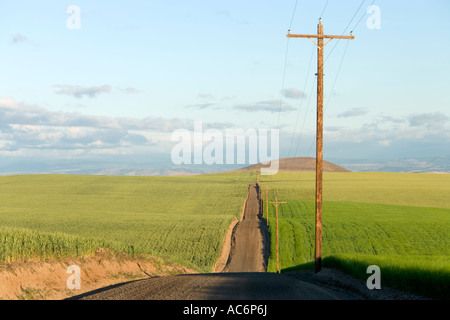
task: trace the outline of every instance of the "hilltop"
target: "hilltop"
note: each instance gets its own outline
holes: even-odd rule
[[[307,157],[294,157],[290,158],[283,158],[279,159],[279,171],[299,171],[306,172],[315,171],[316,167],[315,158]],[[351,171],[327,161],[323,161],[323,172],[349,172]],[[258,170],[262,167],[267,167],[260,163],[246,167],[234,171],[253,171]]]

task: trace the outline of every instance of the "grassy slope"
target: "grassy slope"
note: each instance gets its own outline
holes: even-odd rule
[[[406,290],[410,290],[423,294],[445,296],[444,284],[450,285],[450,238],[448,232],[450,228],[450,175],[386,173],[324,173],[323,244],[324,265],[339,267],[348,272],[363,279],[369,277],[365,272],[368,265],[378,263],[382,271],[382,282]],[[280,268],[310,267],[309,261],[313,261],[314,225],[314,173],[281,173],[274,176],[261,177],[262,187],[272,188],[270,197],[278,196],[278,200],[287,200],[288,204],[279,206],[280,254]],[[269,271],[275,271],[275,233],[272,228],[272,254],[269,264]],[[271,228],[274,227],[274,208],[269,207],[271,215]]]
[[[115,250],[121,250],[131,253],[146,253],[169,258],[179,263],[196,268],[201,271],[209,271],[212,267],[219,255],[224,235],[232,219],[240,214],[243,202],[247,192],[247,181],[253,178],[253,173],[174,177],[140,177],[52,175],[0,176],[0,240],[3,244],[0,254],[3,261],[33,256],[40,258],[53,254],[50,248],[44,256],[40,242],[47,242],[56,256],[73,254],[75,243],[88,252],[100,244]],[[25,238],[27,250],[18,255],[20,244]],[[21,228],[16,231],[4,228]],[[34,243],[30,249],[29,243]],[[10,237],[15,234],[16,239]],[[58,237],[53,233],[59,233]]]

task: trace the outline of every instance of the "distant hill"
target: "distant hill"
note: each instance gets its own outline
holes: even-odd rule
[[[279,171],[304,171],[302,172],[315,171],[316,169],[316,159],[308,157],[295,157],[291,158],[283,158],[279,159]],[[327,161],[323,161],[323,172],[351,172],[348,170],[335,164],[331,163]],[[233,171],[254,171],[258,170],[262,167],[267,167],[267,165],[263,165],[261,163],[253,165],[247,167],[235,170]]]

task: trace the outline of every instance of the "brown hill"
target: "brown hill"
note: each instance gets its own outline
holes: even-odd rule
[[[301,172],[315,171],[316,167],[315,158],[305,157],[295,157],[291,158],[283,158],[279,159],[279,171],[303,171]],[[334,164],[327,161],[323,161],[323,172],[349,172],[351,171]],[[267,165],[263,165],[260,163],[246,167],[234,171],[254,171],[258,170],[262,167],[267,167]]]

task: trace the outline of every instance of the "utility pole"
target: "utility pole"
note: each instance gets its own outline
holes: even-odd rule
[[[268,191],[270,190],[269,188],[265,188],[266,194],[266,214],[267,224],[267,228],[269,225],[268,209]]]
[[[322,251],[321,249],[322,245],[322,190],[323,168],[323,62],[323,48],[333,39],[355,39],[351,32],[351,36],[328,35],[324,35],[323,30],[323,25],[320,18],[319,20],[318,29],[318,35],[295,34],[291,34],[289,29],[287,36],[289,38],[307,38],[316,45],[318,49],[317,54],[318,59],[317,66],[317,124],[316,147],[316,195],[315,218],[315,271],[317,274],[321,269]],[[316,37],[317,41],[317,44],[311,39]],[[324,45],[324,39],[329,39]]]
[[[278,205],[284,203],[288,203],[286,202],[279,202],[277,199],[277,197],[275,197],[275,202],[270,202],[270,203],[275,205],[276,211],[276,239],[277,257],[277,273],[279,273],[279,244],[278,227]]]
[[[257,170],[257,180],[258,194],[258,198],[260,207],[261,209],[262,203],[261,196],[260,179],[260,170]]]

